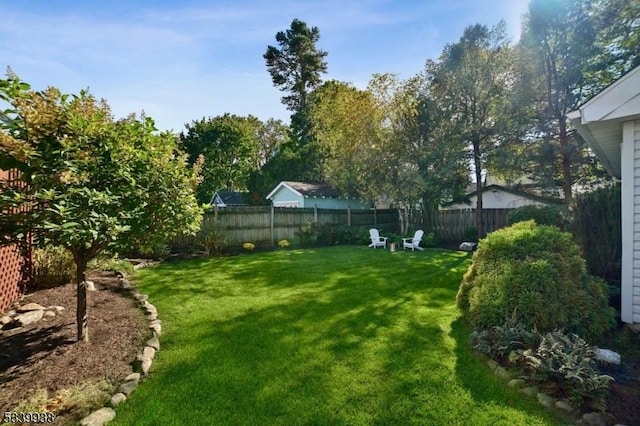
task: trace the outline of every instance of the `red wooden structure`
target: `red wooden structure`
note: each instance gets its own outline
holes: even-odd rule
[[[27,287],[31,280],[32,263],[31,252],[31,248],[27,247],[26,252],[22,253],[18,246],[14,245],[0,247],[0,312],[4,311],[10,304],[16,300],[26,291]],[[18,179],[18,172],[14,170],[0,170],[0,181],[10,184]],[[1,212],[2,215],[10,212]]]

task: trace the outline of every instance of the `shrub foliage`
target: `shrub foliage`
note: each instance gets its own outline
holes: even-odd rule
[[[533,220],[540,225],[548,225],[557,226],[561,228],[563,227],[564,221],[563,209],[561,207],[553,206],[540,206],[530,205],[526,206],[520,207],[510,212],[507,216],[507,220],[509,224],[514,224],[522,221]]]
[[[34,288],[46,288],[68,283],[73,279],[75,272],[75,265],[72,253],[60,246],[50,246],[40,249],[36,248],[33,252],[34,284]]]
[[[534,221],[525,221],[492,233],[480,243],[473,257],[473,262],[464,276],[457,297],[457,303],[463,314],[475,327],[484,328],[503,325],[509,320],[542,333],[562,329],[586,338],[597,338],[614,324],[613,310],[607,304],[606,285],[599,279],[588,275],[585,264],[571,235],[551,226],[537,226]]]
[[[530,378],[545,383],[553,383],[555,392],[582,406],[603,411],[610,384],[613,380],[611,376],[600,374],[595,361],[595,348],[589,345],[577,335],[569,335],[559,332],[551,332],[544,335],[538,347],[524,352],[526,368]]]

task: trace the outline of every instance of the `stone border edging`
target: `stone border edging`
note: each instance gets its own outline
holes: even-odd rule
[[[511,388],[516,389],[521,393],[531,397],[535,397],[538,403],[560,418],[567,417],[573,418],[574,424],[578,426],[604,426],[610,424],[606,414],[595,412],[581,412],[571,404],[568,400],[564,399],[557,400],[551,396],[543,392],[536,386],[530,384],[523,377],[513,377],[510,371],[500,365],[494,360],[489,358],[486,362],[493,374],[499,378],[507,382],[507,386]],[[617,423],[616,426],[624,426]]]
[[[131,283],[126,279],[122,273],[117,273],[118,277],[123,289],[128,291],[132,297],[146,313],[146,318],[149,322],[148,327],[152,333],[152,337],[147,340],[142,350],[137,356],[132,366],[133,372],[127,376],[121,384],[116,388],[115,392],[109,400],[108,405],[92,412],[80,421],[80,425],[85,426],[102,426],[111,421],[116,417],[115,408],[127,399],[127,398],[137,387],[141,379],[147,377],[156,352],[160,350],[160,344],[159,340],[162,330],[161,321],[158,317],[157,309],[148,300],[148,295],[139,293]],[[157,264],[157,262],[144,262],[134,266],[134,269],[139,269]]]

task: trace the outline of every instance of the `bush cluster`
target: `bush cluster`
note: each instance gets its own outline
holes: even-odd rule
[[[204,250],[207,255],[220,255],[227,244],[227,233],[219,224],[214,221],[203,221],[201,228],[196,235],[196,239],[197,243],[202,250]]]
[[[71,281],[75,274],[76,268],[72,254],[64,248],[59,246],[47,246],[49,247],[33,250],[34,284],[35,288],[40,288],[51,287],[67,283]]]
[[[537,347],[541,339],[537,333],[527,329],[520,324],[507,324],[503,326],[495,326],[484,329],[478,329],[471,334],[471,342],[473,347],[480,352],[499,362],[505,362],[509,360],[509,356],[513,353],[522,353],[526,350]]]
[[[523,221],[533,220],[540,225],[549,225],[556,226],[562,229],[566,221],[563,208],[558,206],[540,206],[530,205],[515,209],[507,214],[507,220],[509,224],[514,224]]]
[[[575,334],[568,335],[558,330],[541,335],[520,325],[507,324],[474,331],[471,336],[472,346],[478,351],[503,364],[510,365],[520,369],[523,377],[538,384],[558,397],[568,399],[576,406],[584,409],[604,411],[606,398],[612,378],[601,373],[595,361],[595,348]]]
[[[607,287],[603,281],[588,274],[578,249],[570,234],[551,226],[537,226],[534,221],[525,221],[491,233],[482,241],[473,256],[473,262],[464,276],[457,295],[457,303],[465,318],[478,328],[486,328],[503,325],[509,320],[528,329],[534,329],[541,333],[562,329],[589,339],[597,338],[614,325],[614,311],[608,305]]]
[[[569,335],[559,332],[550,332],[543,336],[539,346],[525,351],[523,355],[525,368],[530,378],[542,383],[552,383],[555,392],[561,396],[567,398],[575,404],[586,408],[604,411],[606,407],[605,403],[612,377],[600,373],[595,360],[595,348],[576,335]]]
[[[310,246],[314,245],[325,246],[347,244],[363,245],[369,243],[369,237],[368,230],[360,227],[355,227],[344,224],[322,224],[311,222],[307,222],[298,229],[296,236],[300,244],[304,246]]]

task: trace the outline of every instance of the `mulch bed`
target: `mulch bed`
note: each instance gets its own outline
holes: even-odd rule
[[[53,317],[44,318],[38,322],[25,327],[25,331],[13,336],[0,335],[0,412],[13,411],[20,401],[28,398],[39,389],[46,389],[52,399],[58,391],[71,387],[89,379],[106,379],[115,386],[132,372],[131,364],[143,347],[145,340],[151,336],[146,319],[134,300],[123,290],[115,274],[111,272],[90,274],[89,279],[94,282],[97,291],[88,293],[89,331],[90,342],[76,342],[76,286],[72,284],[36,291],[25,296],[23,303],[34,302],[44,306],[61,306],[66,309]],[[63,424],[77,419],[78,413],[59,413],[56,424]]]

